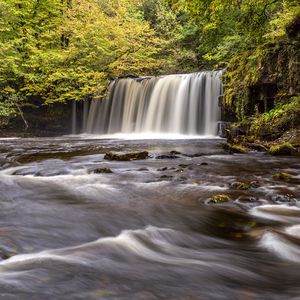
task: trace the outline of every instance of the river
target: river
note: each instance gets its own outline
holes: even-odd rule
[[[0,148],[0,223],[0,299],[6,300],[61,299],[181,299],[238,299],[243,300],[270,299],[300,299],[300,220],[299,159],[291,157],[274,157],[261,153],[227,155],[222,148],[223,139],[151,140],[99,139],[86,136],[67,136],[58,138],[1,139]],[[109,151],[134,152],[148,150],[150,157],[144,160],[119,162],[104,160],[104,154]],[[210,197],[220,193],[230,195],[230,202],[215,204],[209,201]],[[271,177],[275,172],[290,172],[293,176],[291,180],[284,181]],[[237,182],[252,182],[248,190],[237,189]],[[100,168],[110,169],[113,173],[99,173],[94,171]]]

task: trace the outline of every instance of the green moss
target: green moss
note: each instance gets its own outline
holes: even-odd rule
[[[228,195],[222,194],[218,194],[220,195],[215,195],[210,198],[210,201],[217,204],[217,203],[221,203],[230,201],[230,197]]]
[[[288,181],[293,177],[291,174],[283,172],[280,172],[278,173],[273,174],[272,178],[273,177],[275,179],[281,180]]]
[[[269,154],[274,155],[293,155],[291,154],[296,153],[296,149],[288,142],[283,142],[277,145],[271,146],[269,150]]]
[[[225,145],[224,143],[224,149],[228,151],[230,152],[228,153],[239,153],[244,154],[248,152],[248,149],[241,145],[237,144],[226,143]]]
[[[237,188],[237,189],[242,190],[248,190],[250,188],[250,184],[248,183],[242,182],[244,183],[240,183],[238,187]]]

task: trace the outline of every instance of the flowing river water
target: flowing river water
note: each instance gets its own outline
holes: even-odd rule
[[[263,153],[257,153],[228,155],[222,150],[222,139],[156,140],[137,140],[101,139],[78,136],[70,136],[61,138],[17,139],[2,139],[0,145],[0,300],[77,299],[128,299],[217,300],[300,299],[300,189],[300,158],[286,157],[272,157]],[[134,152],[148,150],[150,157],[144,160],[121,162],[104,160],[104,154],[109,151]],[[220,204],[211,203],[208,198],[219,193],[230,195],[231,201]],[[288,182],[271,177],[275,172],[290,172],[293,176]],[[237,182],[249,182],[251,187],[246,190],[239,190]],[[100,168],[111,169],[112,173],[99,173],[94,171]]]

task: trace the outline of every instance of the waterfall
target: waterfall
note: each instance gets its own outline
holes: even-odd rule
[[[117,79],[110,84],[107,98],[103,100],[92,100],[88,113],[85,112],[83,128],[86,133],[99,134],[130,133],[168,133],[192,135],[217,135],[217,126],[220,114],[220,109],[218,103],[218,99],[222,92],[222,84],[221,79],[222,71],[211,71],[190,74],[178,75],[172,75],[157,77],[152,77]]]

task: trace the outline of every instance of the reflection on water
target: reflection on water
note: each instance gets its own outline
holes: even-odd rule
[[[246,155],[226,155],[220,146],[221,140],[132,140],[84,139],[73,136],[53,139],[1,139],[0,150],[0,258],[0,299],[155,299],[300,299],[300,222],[299,159],[286,157],[276,158],[257,153]],[[151,157],[147,160],[123,162],[104,161],[105,151],[128,151],[148,150]],[[212,204],[207,201],[211,196],[221,193],[228,194],[231,200],[222,204]],[[286,170],[294,176],[290,181],[274,180],[272,174]],[[248,190],[242,190],[237,188],[237,182],[252,182]],[[168,154],[176,150],[176,159],[157,159],[163,154]],[[109,168],[113,173],[94,173],[98,168]]]

